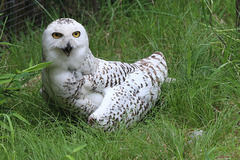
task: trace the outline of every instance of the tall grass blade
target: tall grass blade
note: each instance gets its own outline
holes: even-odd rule
[[[42,62],[44,63],[40,63],[31,67],[26,69],[22,71],[22,73],[31,72],[37,71],[42,69],[48,66],[54,62]]]
[[[30,122],[28,121],[23,117],[19,114],[15,113],[12,113],[11,115],[17,118],[23,122],[29,125],[30,125]]]
[[[51,15],[45,8],[42,4],[37,1],[39,0],[34,0],[45,12],[51,19],[53,22],[54,19]]]

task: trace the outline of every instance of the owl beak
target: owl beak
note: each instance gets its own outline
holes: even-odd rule
[[[66,47],[62,49],[64,53],[65,53],[68,58],[72,49],[72,47],[69,42]]]

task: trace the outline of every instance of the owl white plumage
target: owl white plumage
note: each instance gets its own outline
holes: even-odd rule
[[[154,104],[160,93],[160,87],[167,77],[167,65],[164,56],[161,52],[156,52],[149,57],[143,59],[131,64],[120,62],[102,60],[94,57],[89,48],[89,42],[87,33],[85,29],[81,24],[70,18],[62,18],[54,21],[47,27],[42,36],[43,60],[45,62],[53,61],[51,65],[43,70],[42,81],[43,85],[42,92],[44,97],[48,97],[56,102],[58,106],[67,109],[72,110],[75,114],[87,116],[89,124],[95,127],[100,127],[106,130],[114,130],[122,124],[128,126],[141,119],[150,109]]]

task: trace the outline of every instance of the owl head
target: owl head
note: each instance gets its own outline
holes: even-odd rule
[[[80,58],[86,54],[89,47],[88,35],[85,29],[81,24],[74,20],[69,18],[61,18],[54,21],[50,24],[48,26],[43,33],[42,38],[43,58],[47,61],[56,61],[60,60],[65,61],[73,60],[77,58]]]

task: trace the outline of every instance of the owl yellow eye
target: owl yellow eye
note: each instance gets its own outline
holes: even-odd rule
[[[75,32],[71,34],[76,38],[78,38],[80,36],[80,32],[78,31]]]
[[[60,38],[61,36],[62,38],[62,34],[57,32],[53,32],[55,33],[52,33],[52,37],[56,39]]]

